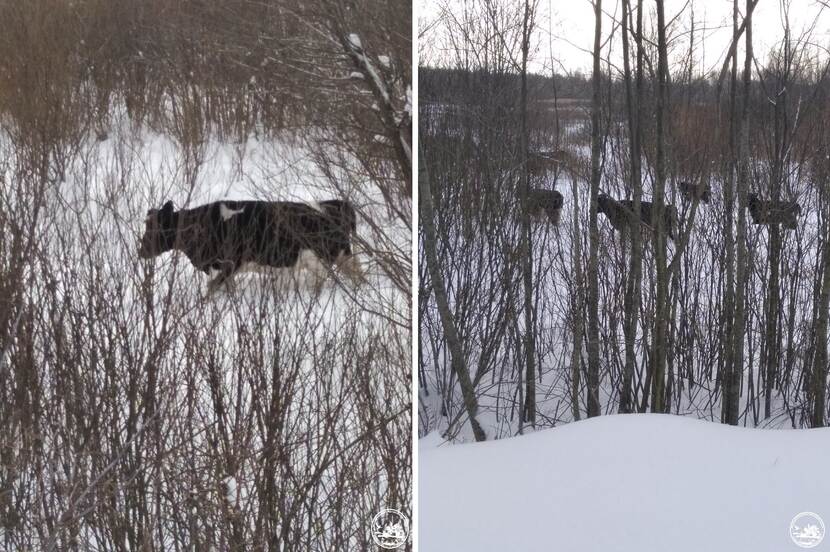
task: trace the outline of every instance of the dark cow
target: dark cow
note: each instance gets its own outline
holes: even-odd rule
[[[350,236],[356,230],[356,214],[348,201],[332,200],[313,204],[286,202],[240,201],[219,201],[194,208],[176,211],[170,200],[160,209],[151,209],[147,212],[146,227],[138,253],[139,258],[150,258],[172,250],[182,251],[196,268],[209,274],[212,269],[219,273],[207,286],[211,292],[228,280],[238,271],[254,267],[286,268],[306,264],[315,272],[317,290],[322,282],[323,272],[335,265],[341,269],[355,282],[362,281],[363,276],[358,263],[352,253]]]
[[[563,204],[563,197],[561,193],[555,190],[535,189],[530,189],[528,195],[528,211],[530,215],[538,220],[543,220],[545,216],[549,222],[554,225],[558,225]]]
[[[678,184],[682,197],[688,201],[696,199],[708,204],[711,197],[709,184],[705,182],[701,182],[697,184],[685,181],[682,181]]]
[[[599,194],[598,199],[598,212],[605,214],[614,228],[621,232],[625,232],[630,226],[630,222],[634,217],[634,208],[632,200],[616,200],[605,194]],[[675,239],[674,229],[676,225],[677,217],[677,210],[673,205],[669,204],[664,206],[664,224],[668,237],[673,240]],[[652,211],[652,202],[641,201],[640,220],[651,228],[653,228]]]
[[[791,201],[773,201],[761,200],[756,194],[752,193],[748,195],[748,209],[755,224],[782,224],[785,228],[792,229],[797,229],[797,218],[801,212],[800,206],[797,202]]]

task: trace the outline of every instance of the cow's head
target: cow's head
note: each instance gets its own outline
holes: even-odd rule
[[[139,258],[145,259],[156,256],[170,250],[174,247],[177,232],[176,215],[172,201],[167,201],[161,209],[149,209],[145,221],[145,231],[141,241],[138,253]]]
[[[607,194],[601,193],[597,196],[598,210],[599,213],[603,213],[610,214],[611,210],[611,206],[613,205],[613,201]]]

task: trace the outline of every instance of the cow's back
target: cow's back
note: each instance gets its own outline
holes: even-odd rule
[[[218,217],[224,257],[239,263],[251,262],[276,267],[294,266],[302,250],[310,250],[323,260],[333,262],[341,251],[349,251],[349,235],[355,225],[355,214],[348,202],[337,200],[323,201],[316,207],[304,203],[288,202],[225,201],[211,206],[211,220],[216,221]]]
[[[299,255],[300,245],[294,236],[297,223],[297,214],[300,204],[288,204],[284,202],[240,201],[222,201],[210,205],[210,221],[217,226],[217,233],[220,243],[220,255],[223,261],[237,264],[252,263],[278,267],[292,265]]]

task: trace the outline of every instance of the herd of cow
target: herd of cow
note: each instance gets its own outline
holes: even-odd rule
[[[220,201],[188,209],[176,210],[170,200],[159,209],[149,209],[145,221],[145,231],[140,243],[138,257],[147,259],[175,249],[184,253],[196,269],[215,276],[208,285],[209,294],[232,281],[235,273],[252,270],[304,268],[311,272],[317,292],[325,279],[336,268],[358,285],[365,280],[361,267],[353,252],[352,241],[356,226],[356,211],[348,201],[331,200],[315,203],[248,201]]]
[[[781,224],[785,229],[797,229],[797,218],[801,212],[800,204],[793,201],[778,201],[762,200],[755,194],[749,194],[747,207],[754,223],[768,225]],[[559,191],[534,188],[529,191],[530,215],[536,217],[546,217],[551,224],[558,225],[563,204],[563,196]],[[634,202],[630,200],[616,200],[605,194],[598,194],[598,212],[604,214],[615,229],[622,232],[629,227],[629,221],[634,219]],[[664,206],[664,226],[670,239],[674,240],[678,217],[676,207],[670,203]],[[640,220],[644,225],[653,228],[652,203],[648,201],[641,201],[640,210]],[[684,198],[690,199],[696,187],[685,182],[681,182],[679,187]],[[708,204],[710,192],[708,187],[696,198]]]
[[[224,200],[189,209],[176,210],[170,200],[159,209],[150,209],[145,220],[145,229],[137,256],[147,259],[175,249],[184,253],[196,269],[216,275],[208,284],[209,293],[232,281],[235,274],[242,271],[271,269],[308,269],[318,292],[324,281],[336,269],[358,285],[366,280],[351,243],[356,229],[356,212],[350,201],[332,200],[310,203]],[[794,230],[802,208],[794,201],[763,201],[755,194],[749,194],[747,207],[755,224],[779,225]],[[558,224],[563,203],[563,195],[555,190],[535,188],[530,190],[528,201],[531,216],[545,218],[552,224]],[[598,211],[605,215],[615,230],[625,232],[635,218],[633,201],[615,199],[605,194],[598,194]],[[678,189],[686,200],[711,201],[709,185],[681,182]],[[546,173],[552,163],[563,164],[564,158],[535,156],[529,166],[533,178]],[[664,225],[669,238],[675,240],[678,221],[676,206],[669,204],[664,207]],[[639,219],[646,227],[653,228],[654,205],[648,201],[641,201]]]
[[[755,224],[774,225],[779,224],[788,229],[797,229],[797,218],[802,211],[798,202],[790,201],[761,200],[754,192],[747,195],[747,208]],[[528,198],[529,212],[532,217],[545,219],[555,225],[559,223],[560,215],[564,202],[562,194],[558,191],[539,188],[534,188],[529,191]],[[633,200],[617,200],[601,192],[598,196],[598,212],[605,215],[614,229],[623,233],[630,225],[630,221],[636,220]],[[534,180],[543,179],[548,173],[558,169],[566,164],[565,154],[561,152],[549,154],[532,153],[528,158],[528,173]],[[680,182],[678,188],[683,198],[688,201],[698,200],[709,204],[712,191],[707,183]],[[669,238],[675,240],[678,222],[677,208],[670,203],[664,206],[664,227]],[[641,201],[639,217],[640,221],[649,228],[653,228],[652,203],[648,201]]]

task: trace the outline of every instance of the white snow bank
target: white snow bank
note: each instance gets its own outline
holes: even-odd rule
[[[674,416],[648,414],[599,417],[515,438],[484,443],[460,445],[442,444],[440,437],[432,433],[419,443],[419,544],[421,551],[477,552],[515,550],[523,552],[590,551],[684,552],[751,551],[783,552],[800,550],[788,536],[792,517],[804,511],[814,512],[830,523],[830,428],[806,430],[760,430],[740,428]],[[813,550],[830,550],[830,536]]]

